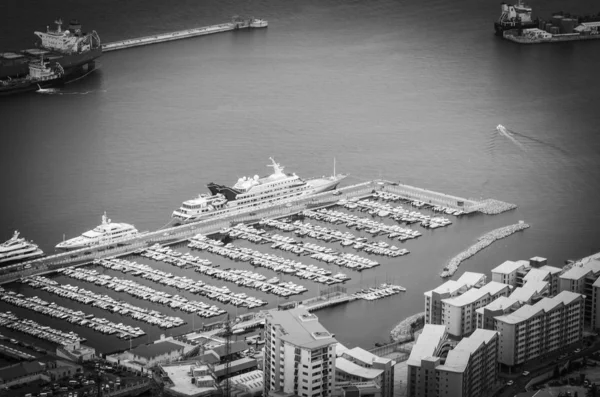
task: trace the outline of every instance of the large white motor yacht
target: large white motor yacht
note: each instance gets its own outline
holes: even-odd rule
[[[27,241],[23,238],[19,238],[19,232],[15,230],[13,237],[0,245],[0,263],[4,264],[15,261],[35,258],[43,255],[43,251],[35,244]]]
[[[342,174],[336,175],[334,166],[334,175],[329,177],[315,178],[305,180],[294,174],[284,173],[284,167],[277,163],[274,159],[270,158],[271,162],[268,166],[273,168],[273,174],[261,178],[257,174],[253,177],[242,177],[231,187],[210,183],[206,185],[212,194],[202,194],[198,198],[185,201],[179,209],[173,212],[172,217],[183,223],[193,222],[214,216],[227,214],[234,211],[247,209],[268,204],[274,204],[283,200],[301,196],[311,195],[334,189],[347,175]]]
[[[56,248],[69,250],[87,247],[102,244],[119,241],[124,239],[133,237],[139,234],[138,230],[132,225],[124,223],[113,223],[108,218],[105,211],[102,217],[102,223],[92,230],[86,232],[79,236],[62,242],[57,245]]]

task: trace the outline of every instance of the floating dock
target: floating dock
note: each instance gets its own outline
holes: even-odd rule
[[[250,28],[260,28],[267,27],[267,21],[253,18],[245,19],[234,17],[231,22],[227,23],[202,27],[167,33],[158,34],[154,35],[137,38],[118,41],[102,44],[103,52],[114,51],[129,48],[188,38],[241,29]]]

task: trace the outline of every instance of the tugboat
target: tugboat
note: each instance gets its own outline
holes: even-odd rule
[[[55,21],[57,27],[54,31],[48,27],[46,32],[33,32],[40,39],[35,48],[14,52],[0,52],[0,79],[20,77],[27,75],[29,71],[28,66],[30,62],[42,56],[49,61],[59,63],[63,69],[65,75],[69,75],[73,72],[77,72],[84,68],[88,70],[94,68],[94,60],[102,55],[102,48],[98,34],[94,30],[90,33],[83,33],[80,22],[71,19],[67,30],[62,29],[63,22],[60,18]]]
[[[539,19],[532,20],[531,17],[532,8],[525,5],[521,0],[515,5],[509,5],[505,3],[501,4],[502,13],[498,20],[494,23],[495,31],[497,36],[502,36],[504,31],[515,29],[522,29],[537,28],[539,25]]]
[[[0,80],[0,95],[7,95],[36,90],[42,91],[47,89],[41,87],[47,87],[53,85],[59,84],[62,80],[64,76],[64,70],[60,64],[56,62],[51,66],[42,58],[37,61],[31,61],[28,65],[29,73],[26,77],[20,78],[11,78],[9,77],[3,80]]]

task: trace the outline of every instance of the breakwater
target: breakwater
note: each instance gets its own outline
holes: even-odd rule
[[[477,253],[490,245],[497,240],[510,236],[512,234],[530,227],[531,226],[521,221],[519,223],[499,228],[485,234],[478,238],[478,242],[463,251],[450,260],[448,264],[444,269],[440,276],[443,278],[451,277],[458,269],[458,268],[463,261],[473,256]]]

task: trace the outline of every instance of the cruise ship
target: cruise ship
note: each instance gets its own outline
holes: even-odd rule
[[[286,199],[315,194],[334,189],[348,175],[342,174],[336,175],[334,166],[334,174],[328,177],[309,179],[304,180],[294,173],[290,174],[284,172],[284,167],[277,163],[274,159],[270,158],[271,162],[268,166],[273,168],[273,174],[261,178],[257,174],[253,177],[243,177],[238,180],[233,187],[216,184],[211,182],[207,186],[211,194],[201,194],[197,198],[185,201],[179,209],[174,211],[172,215],[178,222],[186,223],[200,220],[206,218],[226,214],[238,210],[245,210],[267,204],[274,204]]]
[[[88,231],[77,237],[59,243],[56,247],[57,249],[68,250],[76,249],[119,241],[127,238],[131,238],[139,234],[138,230],[132,225],[124,223],[113,223],[108,218],[105,211],[102,217],[102,223],[92,230]]]
[[[6,264],[10,262],[34,258],[42,256],[43,252],[36,244],[27,241],[23,238],[19,238],[19,232],[15,230],[13,237],[0,245],[0,264]]]

